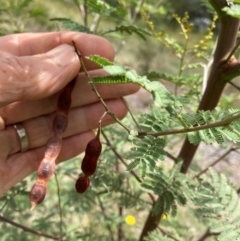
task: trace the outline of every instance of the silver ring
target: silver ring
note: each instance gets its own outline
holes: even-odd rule
[[[28,151],[29,146],[29,142],[26,131],[24,127],[21,123],[16,123],[18,124],[14,124],[13,126],[15,129],[18,135],[20,143],[21,151],[22,152],[26,151],[27,149]]]

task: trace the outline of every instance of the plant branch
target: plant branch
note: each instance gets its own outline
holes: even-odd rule
[[[225,81],[226,75],[224,69],[226,66],[228,70],[232,69],[231,65],[228,66],[229,63],[226,63],[226,61],[236,45],[236,41],[239,27],[239,19],[234,18],[228,15],[224,12],[222,10],[223,7],[228,7],[227,0],[211,0],[210,2],[216,11],[217,12],[220,24],[220,28],[212,65],[210,73],[208,79],[206,89],[199,105],[198,110],[210,110],[214,109],[217,105],[227,81]],[[183,163],[181,171],[184,173],[186,173],[191,163],[197,149],[198,149],[198,145],[194,146],[186,138],[178,157],[183,160]]]
[[[133,23],[136,19],[137,15],[140,13],[141,9],[144,4],[145,0],[139,0],[137,5],[135,9],[134,10],[133,17],[132,15],[131,23]]]
[[[236,150],[240,148],[239,147],[233,146],[230,148],[228,149],[230,150],[228,150],[216,160],[211,164],[196,175],[195,174],[194,178],[197,178],[203,174],[207,171],[208,171],[209,168],[212,167],[222,160],[224,158],[230,154],[231,152]]]
[[[224,62],[228,57],[232,51],[235,46],[238,33],[239,25],[239,19],[234,18],[228,15],[224,12],[222,10],[223,7],[228,7],[227,0],[210,0],[210,2],[216,11],[217,12],[220,24],[220,28],[216,48],[214,53],[212,67],[208,79],[206,89],[199,105],[198,110],[213,110],[217,105],[227,81],[224,81],[224,75],[222,71],[222,67],[229,63]],[[187,138],[186,139],[177,158],[183,160],[181,171],[182,173],[186,173],[198,148],[198,145],[195,146],[190,143]],[[157,216],[152,216],[150,212],[148,217],[143,228],[139,241],[143,241],[147,234],[155,229],[160,221],[162,215],[165,210],[161,210]]]
[[[5,217],[0,214],[0,221],[11,224],[12,225],[25,231],[25,232],[29,232],[36,235],[48,238],[54,240],[58,240],[60,241],[61,239],[61,237],[58,237],[51,235],[35,230],[28,227],[15,222]]]
[[[79,6],[80,13],[82,17],[83,23],[84,21],[84,26],[87,27],[88,25],[88,11],[87,0],[84,0],[84,3],[80,5],[79,5],[77,1],[78,8]]]
[[[160,219],[161,219],[162,215],[164,210],[162,208],[157,215],[153,215],[152,213],[152,209],[149,213],[146,221],[144,226],[142,230],[141,237],[140,235],[139,241],[144,241],[145,237],[149,234],[148,233],[154,230],[158,227]]]
[[[230,53],[226,60],[226,63],[228,63],[238,48],[239,48],[240,44],[240,39],[236,44],[235,46]]]
[[[122,99],[132,119],[139,131],[141,131],[141,128],[134,116],[130,108],[129,107],[128,103],[127,102],[123,97]]]
[[[207,239],[207,238],[211,236],[215,236],[219,234],[220,233],[211,233],[209,229],[205,230],[207,231],[196,241],[203,241]]]
[[[158,228],[163,234],[172,239],[176,241],[180,241],[178,239],[174,237],[163,229],[159,226],[158,227]]]
[[[122,223],[119,223],[118,226],[118,241],[123,241],[124,240],[124,236],[123,227]],[[123,207],[119,207],[119,217],[123,217]]]
[[[105,209],[101,200],[99,196],[97,196],[101,210],[105,220],[109,219],[108,218],[106,214]],[[114,234],[112,230],[110,225],[107,223],[106,225],[109,232],[109,235],[110,241],[114,241]]]
[[[117,118],[115,114],[111,112],[102,98],[97,90],[93,80],[89,74],[86,68],[81,54],[80,54],[74,41],[72,41],[74,47],[77,54],[82,68],[89,81],[92,88],[92,90],[97,96],[99,100],[102,104],[105,109],[105,110],[107,113],[109,115],[120,125],[130,134],[130,131],[127,126],[126,126]]]
[[[156,132],[140,132],[138,133],[138,137],[141,137],[149,135],[156,137],[163,136],[179,134],[184,133],[193,132],[202,130],[206,129],[215,128],[219,127],[226,126],[239,119],[240,119],[240,113],[236,115],[216,122],[204,125],[187,128],[172,130],[159,132],[155,133]]]

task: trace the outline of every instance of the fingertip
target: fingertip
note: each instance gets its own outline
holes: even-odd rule
[[[76,35],[74,39],[73,40],[76,44],[80,53],[83,56],[85,64],[88,70],[91,70],[99,68],[99,66],[92,62],[86,59],[85,57],[93,55],[98,55],[107,59],[110,61],[113,61],[115,56],[115,51],[112,44],[106,39],[102,37],[90,34],[84,34],[80,35]]]

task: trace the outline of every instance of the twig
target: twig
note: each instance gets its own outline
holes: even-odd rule
[[[95,15],[93,23],[91,25],[90,30],[93,31],[94,34],[97,34],[97,32],[100,22],[101,21],[103,12],[105,8],[105,1],[103,0],[102,3],[103,1],[102,7],[100,13],[99,13]]]
[[[166,231],[159,226],[157,228],[165,235],[170,238],[176,241],[180,241],[178,239],[174,237]]]
[[[220,233],[211,233],[209,229],[205,230],[207,231],[196,241],[203,241],[207,239],[207,238],[211,236],[215,236],[219,234]]]
[[[129,107],[128,103],[127,102],[123,97],[122,99],[127,109],[130,114],[131,117],[133,121],[137,127],[139,131],[141,131],[141,127],[140,126],[136,120],[132,112]]]
[[[118,241],[123,241],[124,239],[124,234],[123,230],[122,223],[119,223],[118,228]],[[122,217],[123,215],[123,207],[119,207],[119,216]]]
[[[52,235],[35,230],[23,225],[17,223],[5,217],[0,214],[0,221],[11,224],[12,225],[25,231],[25,232],[29,232],[39,236],[45,237],[53,240],[58,240],[60,241],[61,239],[61,237],[57,237]]]
[[[81,4],[79,7],[80,11],[84,24],[85,27],[89,26],[88,25],[88,20],[87,22],[88,18],[87,14],[88,16],[88,11],[87,0],[84,0],[84,4]]]
[[[145,1],[146,0],[139,0],[137,5],[134,11],[133,15],[131,19],[131,23],[133,23],[136,19],[136,18],[140,11]]]
[[[232,122],[237,120],[240,119],[240,114],[237,114],[237,115],[227,118],[223,120],[208,124],[189,128],[178,129],[174,130],[164,131],[155,133],[153,132],[140,132],[138,133],[138,137],[142,137],[147,135],[156,136],[154,137],[162,136],[178,134],[182,133],[186,133],[191,132],[198,131],[206,129],[215,128],[225,126],[231,124]]]
[[[123,226],[122,227],[122,222],[119,222],[117,230],[118,234],[117,237],[118,235],[118,241],[123,241],[124,237]],[[122,219],[123,213],[123,208],[122,206],[118,206],[119,213],[118,211],[119,217],[121,217]],[[117,160],[116,163],[116,172],[119,173],[120,173],[119,160]],[[119,176],[121,181],[122,183],[122,178],[123,177]]]
[[[239,39],[235,46],[230,53],[225,62],[227,64],[230,60],[231,58],[234,54],[240,45],[240,41]]]
[[[174,157],[173,155],[166,151],[165,152],[167,157],[171,159],[176,163],[179,161],[178,158]]]
[[[78,56],[80,62],[85,74],[87,77],[89,81],[92,88],[92,90],[97,96],[99,100],[102,104],[104,106],[105,110],[107,113],[109,115],[120,125],[129,133],[130,133],[130,131],[128,127],[126,126],[117,118],[115,114],[111,112],[102,98],[98,92],[96,88],[93,80],[89,74],[85,66],[84,61],[83,62],[82,56],[79,52],[74,41],[72,41],[73,44],[76,52]]]
[[[101,210],[103,215],[106,221],[107,217],[108,218],[106,214],[105,209],[101,200],[98,194],[97,196]],[[111,241],[114,241],[114,235],[112,230],[109,224],[107,223],[106,225],[109,232],[110,238]]]
[[[58,203],[59,214],[60,222],[59,228],[60,230],[60,238],[61,236],[60,240],[62,240],[63,234],[63,217],[62,213],[61,200],[60,192],[60,188],[57,175],[55,171],[54,175],[57,187]]]
[[[228,81],[229,84],[233,86],[233,87],[239,91],[240,91],[240,87],[236,85],[236,84],[231,81]]]
[[[239,150],[239,147],[233,146],[228,150],[221,156],[211,164],[196,175],[195,174],[194,178],[197,178],[206,172],[209,168],[214,166],[215,165],[228,155],[233,151],[237,150],[238,148]]]
[[[111,149],[118,159],[127,167],[128,165],[122,157],[111,144],[111,143],[108,138],[104,132],[105,131],[102,131],[102,135],[103,135],[105,139],[107,144]],[[135,178],[140,184],[142,181],[138,175],[132,170],[130,172]],[[156,203],[155,202],[155,197],[150,193],[148,193],[148,194],[152,201],[152,204]]]

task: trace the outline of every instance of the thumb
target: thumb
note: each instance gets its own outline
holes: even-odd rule
[[[72,46],[65,44],[63,44],[46,53],[33,56],[21,56],[23,57],[12,56],[8,58],[0,58],[0,107],[16,101],[40,99],[52,95],[61,89],[78,74],[80,66],[78,58]]]

